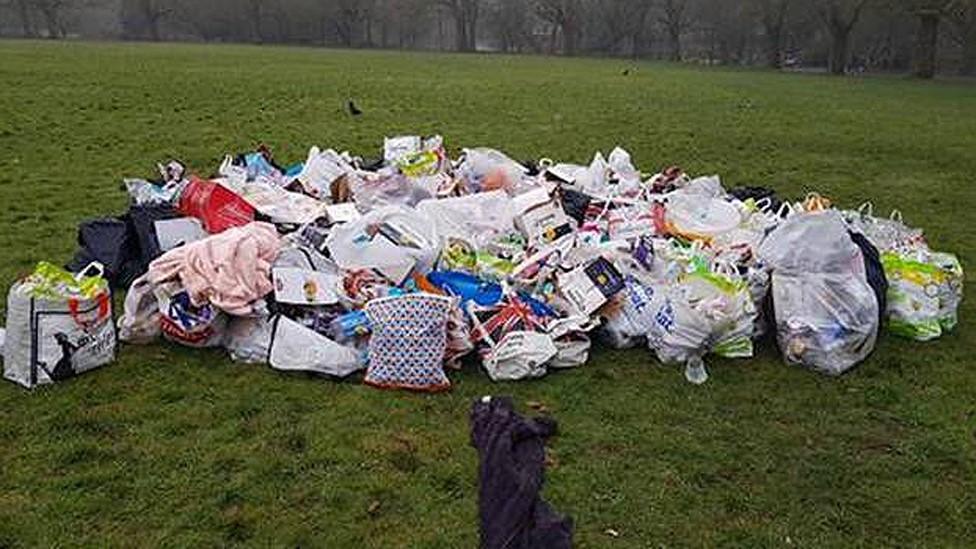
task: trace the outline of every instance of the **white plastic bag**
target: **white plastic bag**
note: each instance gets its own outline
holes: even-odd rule
[[[301,172],[293,179],[300,184],[302,188],[312,196],[320,200],[330,199],[332,195],[332,186],[337,180],[355,170],[344,157],[332,149],[322,151],[317,147],[312,147],[309,151],[307,159],[303,166]]]
[[[127,293],[124,304],[124,312],[118,323],[118,336],[121,341],[132,344],[147,344],[156,340],[161,334],[159,305],[154,291],[154,287],[146,275],[134,280]]]
[[[398,285],[416,268],[422,273],[426,273],[433,267],[442,246],[435,225],[411,208],[395,206],[389,206],[370,212],[360,219],[334,227],[325,243],[338,266],[346,270],[375,269]]]
[[[888,218],[875,217],[873,204],[867,201],[858,210],[844,212],[845,218],[850,225],[863,234],[881,253],[901,250],[926,249],[927,247],[923,231],[909,227],[904,223],[903,216],[899,210],[893,210]]]
[[[493,344],[483,358],[483,365],[490,378],[494,381],[512,381],[542,377],[547,373],[546,364],[558,354],[558,350],[551,337],[544,333],[525,331],[513,331],[506,334],[497,344]]]
[[[640,344],[646,337],[654,321],[655,302],[664,298],[659,289],[643,284],[633,277],[628,276],[625,280],[625,288],[615,297],[614,306],[610,307],[601,332],[607,342],[616,349],[632,348]]]
[[[599,321],[591,321],[589,317],[583,316],[572,316],[553,321],[548,325],[549,335],[558,351],[547,364],[547,368],[558,369],[566,369],[579,367],[587,363],[591,342],[588,333],[599,325]]]
[[[425,200],[417,205],[417,212],[435,225],[438,234],[443,238],[453,238],[482,247],[501,235],[506,234],[514,229],[513,220],[512,201],[504,191],[498,190],[451,198]]]
[[[233,317],[229,320],[223,344],[233,361],[248,364],[266,364],[269,359],[273,325],[269,316],[264,315],[249,317]]]
[[[272,368],[283,371],[308,372],[343,378],[364,368],[361,354],[354,348],[343,346],[328,338],[286,317],[278,317],[275,322],[269,355],[269,362]]]
[[[462,159],[457,169],[457,175],[469,192],[479,192],[483,190],[488,176],[495,175],[503,183],[514,185],[528,172],[526,168],[499,151],[488,148],[476,148],[472,149],[464,149]]]
[[[699,194],[689,194],[678,191],[668,195],[668,202],[666,208],[666,223],[671,233],[680,236],[691,239],[709,241],[724,234],[732,231],[742,224],[742,216],[738,209],[732,204],[726,201]]]

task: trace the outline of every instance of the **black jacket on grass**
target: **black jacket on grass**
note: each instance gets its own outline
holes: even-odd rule
[[[487,549],[560,549],[572,547],[572,519],[558,514],[539,495],[544,479],[545,453],[544,440],[556,433],[556,422],[547,418],[525,419],[514,411],[512,399],[507,397],[486,398],[475,401],[471,414],[471,443],[478,451],[480,459],[479,474],[479,504],[481,547]]]

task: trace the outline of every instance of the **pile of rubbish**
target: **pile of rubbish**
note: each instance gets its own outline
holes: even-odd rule
[[[162,338],[191,347],[224,347],[234,361],[269,364],[273,369],[343,378],[365,369],[364,382],[377,387],[437,391],[450,388],[449,371],[478,363],[493,381],[529,379],[585,364],[595,339],[615,348],[646,347],[662,364],[683,366],[688,381],[701,384],[707,379],[706,356],[749,358],[761,337],[774,334],[785,360],[834,376],[848,370],[870,355],[883,325],[896,334],[922,341],[936,338],[956,325],[964,274],[955,256],[930,250],[921,231],[905,225],[900,214],[877,218],[870,205],[843,211],[815,193],[793,203],[760,186],[726,190],[718,176],[692,177],[675,167],[644,175],[620,147],[584,166],[542,160],[524,163],[489,148],[464,149],[456,160],[449,157],[440,136],[386,138],[381,158],[367,159],[313,146],[304,162],[283,168],[267,148],[226,157],[212,178],[198,177],[176,160],[160,166],[157,180],[124,180],[132,203],[125,215],[83,222],[78,233],[80,251],[64,270],[46,263],[9,291],[4,376],[28,387],[61,379],[113,361],[117,343],[146,344]],[[116,322],[110,289],[125,290],[124,312]]]

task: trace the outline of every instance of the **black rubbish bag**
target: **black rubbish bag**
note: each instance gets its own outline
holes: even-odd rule
[[[132,233],[127,218],[103,218],[83,222],[78,228],[78,243],[80,247],[73,260],[64,267],[71,272],[79,272],[94,261],[104,265],[104,275],[113,288],[128,288],[145,270],[141,263],[138,241]]]

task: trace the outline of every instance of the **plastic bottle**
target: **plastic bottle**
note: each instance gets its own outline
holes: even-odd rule
[[[701,356],[695,356],[688,359],[686,363],[685,376],[686,380],[696,385],[700,385],[704,383],[708,380],[709,376],[703,360]]]
[[[331,332],[334,338],[338,343],[343,344],[354,341],[358,338],[370,333],[370,328],[368,319],[363,311],[354,311],[337,317],[332,323]]]

